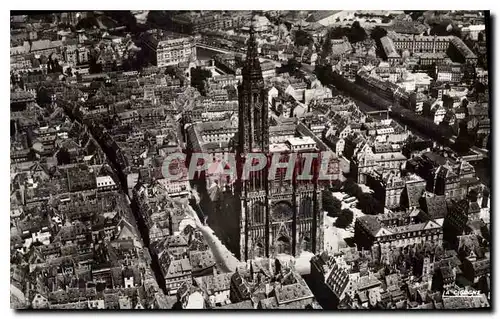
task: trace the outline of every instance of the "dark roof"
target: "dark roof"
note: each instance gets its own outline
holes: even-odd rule
[[[430,197],[425,197],[425,209],[432,219],[444,218],[447,214],[446,196],[436,196],[438,195]]]
[[[365,229],[369,231],[372,235],[374,235],[381,229],[381,225],[378,219],[374,216],[369,215],[365,215],[358,218],[357,221],[364,226]]]
[[[210,250],[205,250],[207,251],[191,251],[189,254],[189,258],[193,271],[202,270],[210,267],[215,265],[215,261],[213,255]]]
[[[442,165],[446,164],[446,158],[434,152],[427,152],[423,154],[423,156],[430,160],[436,165]]]

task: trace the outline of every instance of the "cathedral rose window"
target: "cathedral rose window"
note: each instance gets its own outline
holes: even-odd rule
[[[272,212],[273,220],[276,221],[288,221],[293,219],[293,211],[292,207],[289,203],[285,202],[279,202],[273,206]]]

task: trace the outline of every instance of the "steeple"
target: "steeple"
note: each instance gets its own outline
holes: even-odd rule
[[[242,71],[243,80],[244,84],[246,79],[247,84],[250,84],[250,82],[256,82],[263,81],[261,68],[259,59],[257,42],[255,36],[255,27],[253,19],[250,28],[250,36],[247,43],[247,48],[245,65]]]
[[[239,95],[239,149],[241,153],[251,152],[255,150],[268,151],[269,140],[268,101],[267,92],[264,86],[264,82],[257,49],[257,44],[255,36],[255,27],[253,18],[250,30],[250,36],[247,43],[247,51],[245,63],[242,70],[242,84],[238,87]]]

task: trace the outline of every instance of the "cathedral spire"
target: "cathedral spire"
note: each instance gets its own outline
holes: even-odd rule
[[[246,62],[245,69],[248,80],[262,80],[262,74],[260,64],[258,51],[258,47],[255,35],[256,19],[255,15],[251,22],[250,31],[250,36],[247,43]],[[242,75],[245,76],[245,74]]]
[[[268,150],[269,139],[268,134],[268,103],[267,92],[265,89],[264,82],[257,49],[257,43],[255,35],[255,28],[256,20],[254,17],[250,30],[250,36],[247,42],[246,60],[242,70],[242,82],[238,89],[239,93],[239,146],[242,153],[251,152],[256,149],[263,151]]]

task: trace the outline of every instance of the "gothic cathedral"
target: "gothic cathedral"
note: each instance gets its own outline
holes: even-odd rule
[[[298,256],[304,251],[315,253],[321,252],[323,245],[323,236],[321,228],[322,219],[320,191],[317,182],[309,181],[301,183],[291,180],[286,180],[279,170],[274,180],[268,180],[268,169],[253,175],[247,181],[240,181],[235,190],[240,204],[239,213],[239,229],[240,237],[239,248],[241,261],[261,257],[275,257],[281,254]],[[239,124],[237,143],[237,151],[239,158],[244,159],[249,152],[264,152],[270,159],[269,138],[269,131],[268,98],[263,78],[257,50],[257,44],[252,27],[248,45],[246,59],[242,72],[243,81],[238,87],[239,105]]]

